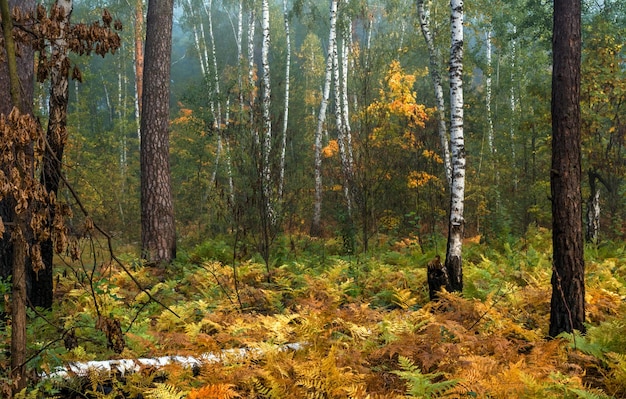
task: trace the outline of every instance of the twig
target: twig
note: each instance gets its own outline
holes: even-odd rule
[[[113,249],[111,236],[92,220],[93,227],[105,237],[107,241],[108,250],[111,257],[115,262],[131,279],[136,286],[142,291],[153,301],[171,313],[178,318],[180,318],[180,316],[170,308],[157,299],[146,289],[139,282],[122,262],[116,256]],[[91,217],[78,196],[63,174],[61,172],[60,177],[63,181],[85,217]],[[48,144],[46,139],[46,144]]]

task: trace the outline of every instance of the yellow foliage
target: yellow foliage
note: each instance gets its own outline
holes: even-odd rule
[[[328,145],[323,148],[322,151],[322,156],[325,158],[330,158],[337,154],[339,150],[339,146],[337,140],[334,139],[329,141]]]
[[[407,185],[410,188],[416,188],[425,186],[428,182],[439,179],[437,177],[426,172],[418,171],[411,171],[407,179],[408,180]]]
[[[190,391],[186,398],[189,399],[232,399],[242,397],[233,389],[235,385],[231,384],[211,384],[203,387],[199,389],[194,389]]]

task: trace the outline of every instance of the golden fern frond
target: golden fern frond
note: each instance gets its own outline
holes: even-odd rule
[[[211,384],[198,389],[194,389],[190,391],[186,398],[189,399],[232,399],[242,397],[233,389],[235,385],[231,384]]]
[[[145,391],[144,397],[147,399],[181,399],[185,398],[186,394],[174,386],[167,384],[161,383],[157,383],[154,388],[149,389]]]
[[[607,385],[615,392],[626,392],[626,354],[610,352],[611,353],[607,353],[607,357],[609,360],[610,376],[607,380]]]
[[[255,391],[257,392],[263,397],[267,399],[281,399],[286,397],[285,393],[281,387],[277,380],[273,379],[272,376],[267,376],[267,378],[259,379],[261,378],[253,378],[252,381]]]
[[[413,297],[411,290],[407,288],[394,288],[393,303],[405,310],[410,308],[417,304],[417,298]]]

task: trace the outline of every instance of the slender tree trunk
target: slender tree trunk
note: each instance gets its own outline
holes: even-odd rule
[[[135,7],[134,36],[134,53],[135,85],[136,94],[135,101],[135,115],[137,123],[137,136],[140,141],[141,138],[141,133],[140,124],[142,109],[143,84],[144,52],[143,48],[144,38],[143,34],[144,28],[144,21],[143,0],[136,0]]]
[[[247,48],[248,56],[248,78],[249,100],[250,116],[249,125],[252,131],[254,142],[258,148],[260,145],[260,139],[258,129],[257,131],[254,111],[254,107],[257,100],[256,95],[257,80],[256,79],[256,70],[254,58],[254,51],[255,49],[254,42],[256,23],[256,10],[252,6],[249,13],[248,38]]]
[[[328,49],[332,54],[333,81],[335,111],[335,115],[337,134],[337,139],[340,156],[341,167],[343,178],[343,189],[346,202],[347,211],[349,219],[351,219],[353,208],[352,191],[351,182],[352,184],[351,167],[349,160],[348,150],[346,145],[347,141],[346,133],[348,128],[344,125],[345,119],[343,115],[342,98],[342,90],[343,84],[341,80],[343,74],[339,66],[339,57],[338,40],[333,41],[333,47]]]
[[[322,145],[322,137],[324,133],[326,116],[326,112],[330,95],[330,88],[332,80],[333,60],[333,53],[332,49],[335,47],[336,35],[336,25],[338,0],[331,0],[330,15],[329,50],[326,63],[326,70],[322,97],[315,136],[315,159],[314,164],[315,184],[314,207],[310,233],[313,237],[321,235],[321,217],[322,195],[322,159],[321,155]]]
[[[600,226],[600,215],[601,211],[600,202],[600,192],[597,183],[599,176],[595,171],[589,169],[588,175],[590,191],[588,200],[587,201],[587,211],[586,216],[587,222],[586,241],[590,243],[598,243],[598,238]]]
[[[451,38],[450,71],[451,120],[450,139],[451,143],[452,177],[449,231],[445,266],[447,270],[449,279],[448,291],[462,292],[463,286],[462,263],[462,242],[464,226],[465,158],[465,151],[463,126],[464,122],[463,107],[464,103],[463,92],[463,0],[451,0]]]
[[[485,100],[486,104],[488,127],[488,132],[487,130],[489,152],[492,154],[496,152],[494,145],[494,129],[491,105],[492,99],[492,76],[493,72],[492,59],[492,29],[489,27],[486,34],[486,42],[487,52],[486,50],[487,64],[486,79],[485,83],[486,87],[486,98]]]
[[[14,43],[17,51],[21,56],[15,58],[17,72],[19,80],[19,90],[13,89],[19,94],[20,102],[18,106],[23,112],[31,114],[32,110],[34,94],[34,50],[29,46],[18,43]],[[5,231],[4,234],[0,234],[0,278],[6,278],[12,274],[13,260],[13,246],[11,240],[11,235],[9,231]],[[11,88],[10,75],[7,62],[0,62],[0,92],[7,93],[11,93]],[[13,221],[13,216],[15,204],[11,198],[3,198],[0,202],[0,217],[5,221]],[[19,7],[20,11],[24,13],[34,10],[35,4],[35,0],[8,0],[8,10],[9,15],[13,7]],[[0,114],[9,115],[13,107],[13,101],[0,101]],[[6,49],[0,49],[4,53],[1,55],[6,55]],[[7,24],[3,29],[9,29]],[[8,175],[8,170],[4,173]]]
[[[354,185],[354,156],[352,140],[352,135],[350,121],[350,110],[348,96],[349,57],[352,42],[351,39],[351,21],[346,12],[344,24],[342,52],[342,64],[341,71],[342,69],[341,89],[342,97],[341,101],[342,115],[343,119],[342,124],[344,131],[349,169],[352,184],[351,188],[354,190],[353,183]]]
[[[58,38],[53,41],[51,59],[53,63],[50,74],[49,121],[46,135],[47,143],[46,149],[44,154],[41,181],[47,192],[57,194],[61,177],[63,155],[68,136],[67,129],[67,116],[69,96],[69,81],[68,56],[69,50],[66,38],[67,30],[70,26],[70,18],[74,3],[70,0],[58,0],[54,5],[62,10],[63,22],[60,23],[60,33]],[[36,272],[32,277],[31,290],[29,296],[33,306],[40,306],[46,308],[52,308],[53,284],[53,268],[54,246],[51,236],[40,244],[45,269]],[[54,220],[55,207],[50,207],[50,221]]]
[[[279,181],[278,195],[279,199],[283,200],[283,193],[285,181],[285,161],[286,153],[287,137],[289,114],[290,86],[291,49],[291,42],[288,11],[287,6],[287,0],[283,0],[283,12],[286,41],[286,49],[287,51],[285,64],[285,97],[284,102],[283,125],[282,130],[281,145]]]
[[[262,5],[262,78],[262,112],[264,136],[263,145],[263,161],[262,174],[263,188],[266,208],[271,216],[272,211],[271,200],[271,173],[270,156],[272,148],[272,123],[270,115],[271,99],[270,65],[269,60],[270,34],[270,23],[269,0],[263,0]]]
[[[25,361],[26,357],[26,305],[27,301],[26,292],[26,251],[27,243],[22,228],[26,223],[23,216],[17,213],[14,206],[10,212],[10,219],[3,222],[12,221],[14,224],[11,234],[12,252],[12,296],[11,319],[11,359],[9,377],[13,380],[14,392],[20,392],[26,385]],[[16,57],[16,50],[13,38],[13,27],[11,14],[7,0],[1,0],[0,4],[5,50],[7,61],[9,88],[11,99],[10,104],[18,108],[21,103],[21,97]],[[2,117],[8,117],[9,113],[3,113]]]
[[[168,263],[176,257],[176,238],[171,185],[169,151],[169,119],[170,69],[172,34],[173,0],[149,0],[145,50],[145,71],[143,97],[143,109],[141,121],[141,195],[142,257],[151,262],[160,263]]]
[[[452,188],[452,166],[450,154],[450,147],[446,124],[445,105],[441,75],[440,74],[440,66],[438,60],[438,55],[430,29],[430,9],[424,4],[424,0],[418,0],[417,4],[421,30],[427,45],[429,52],[430,66],[429,70],[434,89],[437,107],[437,111],[438,131],[441,145],[442,157],[444,161],[444,169],[448,187]]]
[[[584,252],[582,226],[580,92],[581,36],[581,0],[554,0],[553,56],[552,93],[552,156],[551,179],[552,216],[553,224],[553,267],[551,309],[549,335],[555,337],[562,332],[585,331],[585,307]]]

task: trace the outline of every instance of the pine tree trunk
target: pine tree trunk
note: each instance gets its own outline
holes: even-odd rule
[[[552,98],[552,152],[551,185],[553,236],[553,267],[551,309],[549,335],[555,337],[562,332],[585,331],[585,309],[584,252],[582,226],[580,93],[581,37],[581,0],[555,0],[554,5]]]
[[[330,87],[332,82],[333,60],[333,53],[332,49],[335,47],[336,35],[337,4],[338,0],[331,0],[330,17],[329,50],[327,58],[324,84],[322,97],[315,136],[315,160],[314,166],[315,182],[314,209],[310,232],[311,236],[320,236],[322,232],[321,227],[322,188],[322,159],[321,155],[322,147],[322,137],[324,133],[326,116],[326,112],[330,95]]]
[[[463,126],[464,122],[463,107],[464,103],[463,96],[463,0],[451,0],[451,42],[450,65],[451,125],[450,133],[452,170],[452,178],[449,229],[445,266],[447,270],[449,281],[448,291],[462,292],[463,286],[462,263],[462,242],[464,226],[465,158],[465,150]]]
[[[171,185],[169,151],[169,90],[172,35],[173,0],[150,0],[148,7],[145,52],[145,70],[143,94],[143,109],[141,121],[141,199],[142,257],[150,262],[159,263],[168,263],[176,257],[176,237]]]

